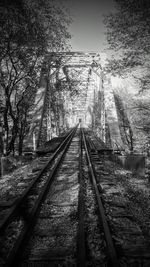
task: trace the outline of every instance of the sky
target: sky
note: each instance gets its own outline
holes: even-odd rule
[[[104,46],[105,37],[104,32],[105,30],[103,22],[103,14],[107,14],[110,12],[114,12],[115,8],[114,7],[114,1],[112,0],[67,0],[66,3],[68,6],[70,10],[71,14],[73,18],[73,22],[71,26],[70,27],[70,32],[72,35],[71,45],[73,51],[81,51],[90,52],[88,51],[100,52],[103,50]]]
[[[115,0],[64,0],[71,13],[73,18],[73,22],[70,28],[70,32],[72,35],[71,43],[73,51],[96,52],[100,54],[101,61],[101,65],[104,66],[106,62],[107,58],[107,46],[106,37],[104,33],[106,29],[103,23],[103,18],[104,14],[108,15],[107,14],[116,12],[115,5]],[[134,93],[134,87],[137,91],[133,77],[129,77],[129,80],[126,81],[126,85],[124,79],[113,77],[112,80],[112,84],[113,88],[121,87],[124,86]]]

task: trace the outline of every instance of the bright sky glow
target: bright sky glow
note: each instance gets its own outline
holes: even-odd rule
[[[70,9],[73,16],[73,22],[70,28],[70,31],[73,36],[71,41],[72,49],[72,50],[77,51],[82,51],[89,52],[87,51],[101,52],[104,47],[104,43],[105,39],[104,32],[105,31],[103,21],[103,14],[108,14],[109,12],[113,12],[114,10],[113,0],[107,0],[103,1],[99,0],[94,0],[82,1],[77,0],[75,1],[71,0],[71,1],[67,0],[67,4]]]

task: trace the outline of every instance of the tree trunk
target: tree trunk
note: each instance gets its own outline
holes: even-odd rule
[[[4,113],[4,128],[6,132],[6,141],[5,139],[6,144],[6,148],[8,148],[8,145],[9,131],[8,116],[8,107],[7,105]]]
[[[26,122],[26,118],[25,116],[25,120],[21,120],[21,122],[19,130],[19,139],[18,148],[18,152],[19,156],[21,156],[23,151],[23,143],[25,136],[25,130],[26,126],[25,128]]]
[[[11,153],[10,152],[14,151],[13,152],[13,156],[14,155],[15,149],[15,142],[17,137],[18,131],[18,122],[17,121],[13,121],[14,123],[12,130],[12,137],[10,142],[8,146],[8,148],[7,155]]]
[[[23,147],[23,139],[22,135],[19,135],[19,140],[18,149],[18,153],[20,157],[22,155]]]
[[[129,127],[130,143],[130,153],[133,153],[134,148],[133,137],[133,133],[131,128]]]

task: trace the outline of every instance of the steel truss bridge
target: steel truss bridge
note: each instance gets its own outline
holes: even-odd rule
[[[41,146],[43,142],[50,140],[54,135],[59,135],[61,130],[64,131],[67,127],[71,127],[78,123],[79,119],[81,120],[84,127],[89,127],[93,129],[98,137],[99,137],[108,145],[114,147],[116,142],[117,145],[123,146],[120,134],[114,100],[110,80],[103,72],[101,62],[100,54],[92,52],[91,53],[77,52],[52,52],[54,53],[49,53],[45,56],[41,70],[40,78],[40,82],[35,101],[35,107],[32,116],[32,124],[30,133],[35,135],[37,146]]]

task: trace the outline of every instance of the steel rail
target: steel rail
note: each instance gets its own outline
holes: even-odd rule
[[[102,221],[105,237],[107,245],[109,256],[111,263],[110,267],[119,267],[119,263],[117,257],[116,251],[115,248],[111,235],[108,223],[106,217],[100,194],[98,188],[96,181],[96,176],[93,164],[92,163],[90,153],[88,148],[86,138],[83,129],[81,129],[82,132],[84,145],[86,153],[89,169],[91,175],[92,181],[96,196],[98,206],[100,215]]]
[[[80,140],[79,163],[79,173],[78,177],[79,181],[79,186],[78,205],[78,216],[79,220],[78,225],[77,244],[77,267],[85,267],[86,265],[86,257],[85,238],[85,233],[84,224],[85,206],[85,196],[84,198],[85,189],[83,173],[82,168],[82,146],[82,133],[80,129]]]
[[[10,222],[18,213],[20,208],[25,201],[28,196],[31,192],[36,183],[38,182],[43,174],[46,170],[49,165],[50,164],[54,161],[56,157],[60,152],[62,150],[66,143],[69,139],[73,132],[77,129],[78,125],[76,127],[71,130],[63,142],[62,142],[54,153],[52,157],[44,166],[37,176],[31,183],[24,191],[22,195],[16,202],[12,208],[10,210],[2,222],[1,221],[0,228],[0,235],[2,232],[2,235],[4,231]]]
[[[45,200],[47,193],[54,179],[59,167],[60,166],[65,155],[74,136],[76,132],[77,128],[78,127],[75,127],[69,136],[68,141],[65,145],[63,152],[63,153],[59,159],[56,163],[50,174],[48,179],[37,200],[29,215],[29,217],[24,228],[21,233],[16,242],[13,248],[10,252],[7,259],[6,266],[9,267],[18,266],[20,259],[21,261],[21,256],[23,252],[24,248],[30,237],[30,235],[34,226],[36,222],[37,217],[39,213],[42,202]]]

